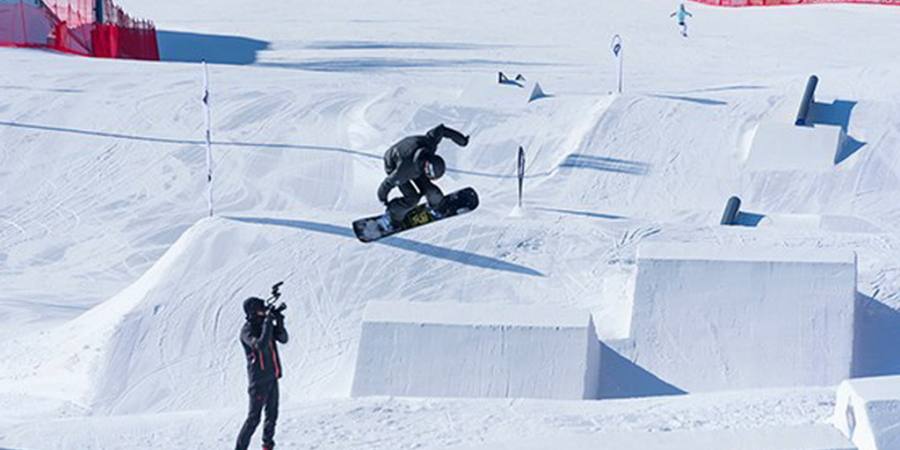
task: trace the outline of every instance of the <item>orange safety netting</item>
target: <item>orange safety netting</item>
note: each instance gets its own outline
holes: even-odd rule
[[[51,48],[62,52],[101,57],[158,60],[159,56],[155,27],[151,22],[133,19],[110,0],[0,0],[0,46]]]

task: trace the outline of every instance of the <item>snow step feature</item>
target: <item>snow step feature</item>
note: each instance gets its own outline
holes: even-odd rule
[[[833,423],[860,450],[879,450],[900,449],[900,376],[876,377],[845,380],[838,388]]]
[[[807,82],[796,117],[791,124],[778,121],[767,121],[760,124],[755,132],[746,166],[749,170],[768,171],[826,171],[847,156],[841,150],[847,141],[846,131],[848,123],[841,125],[826,119],[830,114],[824,112],[814,99],[819,80],[818,76],[812,75]]]
[[[826,171],[832,168],[844,139],[842,128],[829,126],[799,127],[789,124],[770,122],[764,122],[759,125],[752,143],[749,157],[746,162],[746,167],[751,170],[762,171]]]
[[[850,375],[852,357],[854,302],[856,291],[856,257],[854,252],[835,250],[754,248],[708,244],[650,242],[638,249],[637,270],[631,326],[635,363],[664,381],[684,391],[697,392],[771,387],[835,385]]]
[[[365,309],[352,393],[353,397],[378,395],[391,396],[534,398],[576,400],[598,398],[600,347],[591,316],[587,311],[530,306],[468,303],[370,302]]]

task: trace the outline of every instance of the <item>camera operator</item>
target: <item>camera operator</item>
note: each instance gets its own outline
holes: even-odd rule
[[[265,408],[265,419],[262,438],[263,450],[274,450],[274,434],[278,414],[279,396],[278,379],[283,375],[278,353],[277,343],[287,344],[288,334],[285,328],[283,314],[284,304],[276,307],[259,298],[251,297],[244,300],[243,307],[246,317],[246,322],[241,329],[240,340],[246,356],[249,382],[249,412],[237,439],[236,450],[246,450],[254,433],[260,422],[262,409]],[[278,299],[278,288],[281,283],[273,287],[273,298]]]

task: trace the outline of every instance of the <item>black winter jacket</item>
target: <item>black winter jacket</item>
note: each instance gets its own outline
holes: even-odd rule
[[[387,202],[389,192],[394,188],[424,175],[423,170],[425,160],[436,153],[440,141],[444,138],[449,138],[459,145],[465,147],[468,143],[468,137],[453,129],[440,124],[423,135],[410,136],[394,144],[385,152],[384,159],[385,170],[388,175],[378,188],[378,198],[383,203]]]
[[[280,319],[277,326],[273,325],[273,321],[268,318],[262,321],[254,321],[248,320],[241,329],[240,340],[246,356],[249,384],[251,388],[255,386],[276,380],[282,376],[282,370],[279,358],[276,341],[286,345],[288,341],[288,333]]]

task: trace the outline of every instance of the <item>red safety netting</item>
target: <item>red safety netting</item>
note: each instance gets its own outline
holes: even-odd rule
[[[51,48],[63,52],[100,57],[159,60],[159,55],[155,27],[151,22],[133,19],[110,0],[0,0],[0,46]],[[100,8],[99,15],[96,8]]]
[[[900,0],[691,0],[695,2],[718,6],[733,7],[770,6],[812,4],[840,3],[861,4],[890,5],[900,6]]]

